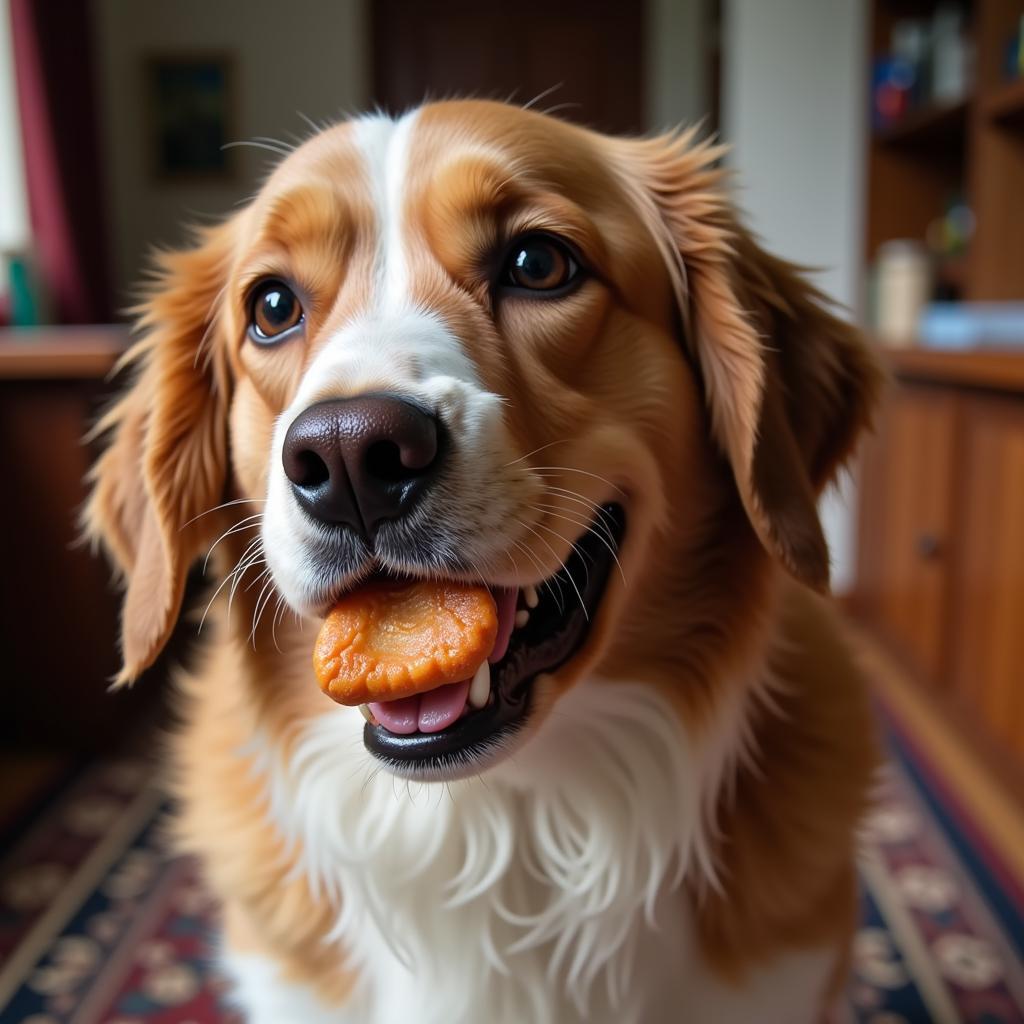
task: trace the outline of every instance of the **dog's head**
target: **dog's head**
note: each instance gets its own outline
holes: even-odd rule
[[[97,465],[86,524],[108,547],[127,579],[123,618],[124,681],[151,664],[176,622],[188,568],[228,525],[259,527],[253,544],[233,546],[239,572],[266,564],[266,597],[275,592],[301,617],[318,621],[339,595],[376,573],[486,581],[513,636],[493,666],[490,701],[434,735],[367,726],[367,746],[411,772],[473,749],[482,763],[527,722],[537,729],[562,692],[629,638],[631,657],[639,663],[686,632],[688,594],[713,590],[735,598],[778,566],[814,589],[828,586],[828,553],[814,505],[867,419],[877,378],[863,345],[790,266],[764,253],[736,221],[715,165],[720,153],[687,135],[641,140],[612,139],[527,110],[476,101],[430,104],[395,121],[378,115],[324,130],[284,159],[248,207],[201,237],[193,250],[164,256],[135,354],[136,382],[101,424],[113,440]]]

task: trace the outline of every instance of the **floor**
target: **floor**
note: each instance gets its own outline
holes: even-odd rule
[[[46,758],[0,759],[0,1020],[4,1024],[208,1024],[232,1022],[212,960],[215,909],[190,861],[167,856],[164,834],[169,808],[155,781],[154,765],[143,757],[125,757],[81,764]],[[850,984],[833,1020],[869,1024],[929,1023],[1024,1024],[1024,809],[980,765],[881,651],[861,643],[877,692],[880,717],[891,750],[874,810],[865,826],[860,863],[864,904]]]

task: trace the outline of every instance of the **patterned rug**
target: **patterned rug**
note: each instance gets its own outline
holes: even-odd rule
[[[224,1005],[222,984],[212,964],[214,909],[191,861],[165,854],[167,805],[155,784],[152,766],[142,759],[127,759],[66,767],[48,780],[0,831],[0,1022],[19,1024],[240,1024]],[[878,804],[868,823],[861,862],[863,910],[849,987],[834,1019],[843,1024],[955,1024],[1024,1024],[1024,894],[993,853],[965,808],[958,806],[938,773],[891,720],[885,721],[891,751]]]

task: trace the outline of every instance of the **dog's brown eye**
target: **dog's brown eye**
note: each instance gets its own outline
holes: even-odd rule
[[[261,285],[255,293],[253,298],[251,332],[255,340],[261,342],[276,340],[299,324],[303,318],[303,312],[300,302],[290,288],[280,282],[272,281]]]
[[[509,258],[503,273],[503,283],[507,286],[535,291],[553,291],[563,288],[575,279],[579,272],[579,266],[569,251],[562,243],[545,236],[535,236],[516,242],[511,248]]]

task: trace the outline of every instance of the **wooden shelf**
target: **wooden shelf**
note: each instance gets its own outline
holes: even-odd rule
[[[1005,127],[1010,127],[1024,131],[1024,77],[1003,86],[986,98],[983,104],[983,112],[987,118]]]
[[[47,327],[0,329],[0,380],[25,379],[102,379],[108,375],[129,344],[130,336],[128,329],[118,324],[75,327]]]
[[[975,57],[972,78],[975,84],[965,102],[912,109],[905,118],[873,134],[868,145],[865,250],[868,261],[875,260],[880,243],[893,238],[925,239],[933,223],[948,209],[951,199],[963,197],[973,213],[974,231],[964,259],[962,298],[969,301],[1024,301],[1024,204],[1019,200],[1024,173],[1024,79],[1008,81],[1005,75],[1006,44],[1020,28],[1021,0],[972,0],[959,5],[965,11],[962,28]],[[873,68],[878,58],[890,54],[897,22],[904,17],[930,18],[946,5],[945,0],[872,0],[867,65]]]
[[[969,105],[967,99],[952,103],[935,105],[911,111],[900,120],[875,132],[875,140],[887,146],[902,146],[928,149],[959,145],[965,137]]]
[[[983,349],[950,352],[919,348],[881,348],[882,358],[895,376],[906,379],[918,380],[1013,393],[1024,393],[1024,345],[1019,350]]]

